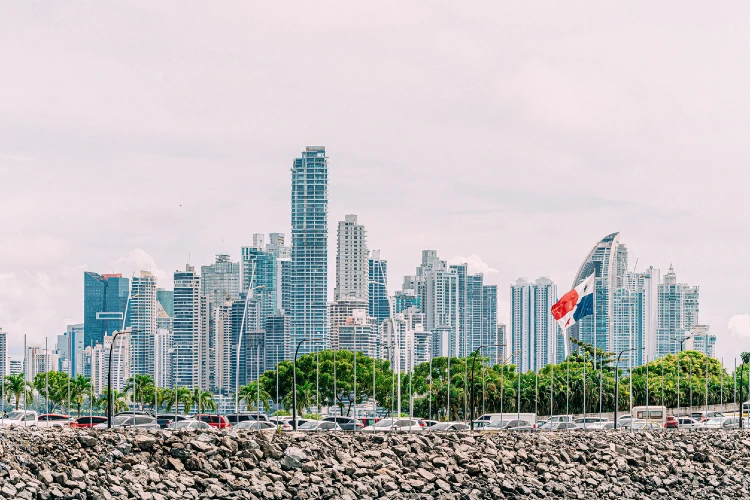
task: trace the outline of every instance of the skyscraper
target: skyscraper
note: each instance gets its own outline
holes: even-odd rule
[[[456,269],[449,269],[447,263],[437,258],[437,253],[433,250],[424,250],[422,254],[422,264],[417,269],[417,274],[414,280],[418,292],[421,296],[420,300],[425,317],[425,330],[434,333],[434,339],[432,351],[434,356],[458,356],[462,347],[462,343],[459,337],[459,326],[461,322],[459,308],[459,275]]]
[[[490,366],[497,364],[502,362],[501,356],[503,351],[503,347],[496,344],[505,344],[504,339],[498,338],[497,309],[497,285],[484,285],[482,288],[482,305],[481,328],[481,345],[487,346],[480,353],[483,357],[488,358],[488,362]]]
[[[334,300],[353,299],[368,301],[369,280],[368,261],[368,252],[365,227],[357,223],[357,215],[346,215],[344,221],[340,221],[338,225],[337,245],[338,249],[336,261],[336,285],[334,291]]]
[[[88,346],[103,342],[104,334],[121,330],[127,302],[129,289],[129,278],[123,278],[121,274],[106,274],[102,275],[92,272],[84,272],[84,326],[83,331],[84,345]]]
[[[156,279],[150,272],[141,271],[139,276],[133,278],[131,285],[131,295],[128,313],[128,323],[132,329],[128,341],[130,352],[130,374],[154,375],[154,337],[157,327]],[[117,343],[121,342],[118,336]]]
[[[657,346],[657,357],[678,352],[680,348],[679,341],[689,335],[692,328],[699,324],[699,287],[677,282],[676,274],[671,264],[668,273],[664,275],[663,282],[658,288],[658,311]]]
[[[370,258],[368,261],[368,298],[369,302],[368,311],[370,316],[375,318],[378,328],[390,315],[390,310],[387,287],[387,261],[380,258],[380,250],[373,250]]]
[[[291,311],[291,324],[293,349],[303,339],[320,339],[304,343],[300,350],[301,354],[325,349],[329,341],[327,318],[327,274],[328,268],[327,253],[328,169],[325,147],[307,147],[300,157],[294,160],[292,170],[291,224],[292,228]]]
[[[233,300],[239,297],[241,285],[240,278],[240,266],[238,262],[231,261],[230,256],[226,254],[216,255],[215,264],[213,264],[201,267],[201,294],[209,298],[210,303],[218,305],[223,304],[225,298]]]
[[[551,313],[551,308],[557,299],[557,291],[556,286],[550,279],[542,277],[531,283],[519,278],[516,283],[511,286],[511,343],[513,364],[523,372],[531,370],[536,371],[557,360],[556,345],[557,347],[558,326]]]
[[[200,364],[202,357],[202,350],[207,348],[205,339],[202,338],[201,311],[200,277],[195,273],[193,266],[186,265],[185,271],[175,271],[174,276],[174,295],[173,340],[173,358],[175,378],[174,382],[176,386],[191,387],[205,387],[201,384],[208,382],[201,379],[202,370]]]
[[[9,374],[8,360],[7,349],[7,334],[0,327],[0,377],[3,377],[4,382],[4,376]]]
[[[627,269],[627,249],[619,240],[619,233],[612,233],[604,238],[595,245],[581,265],[571,287],[576,286],[595,272],[595,314],[583,318],[567,330],[566,338],[573,337],[589,344],[594,344],[600,349],[611,350],[614,343],[613,315],[611,313],[613,307],[614,295],[615,290],[622,287],[624,275]]]

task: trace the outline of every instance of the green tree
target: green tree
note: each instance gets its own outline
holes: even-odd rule
[[[183,409],[184,413],[188,413],[192,405],[192,399],[191,397],[192,393],[188,387],[178,387],[174,389],[167,389],[167,396],[165,401],[167,412],[172,412],[173,409],[178,409],[181,402],[183,405]]]
[[[265,408],[267,412],[271,407],[271,395],[263,388],[263,384],[256,381],[243,386],[241,386],[238,392],[238,401],[244,401],[248,411],[251,410],[260,411],[258,404],[258,397],[260,402]],[[258,395],[259,385],[260,387],[260,392]]]
[[[145,404],[150,401],[153,401],[153,394],[154,382],[151,375],[145,375],[137,374],[128,378],[124,390],[125,393],[132,394],[131,401],[138,403],[141,410],[143,410]]]
[[[5,392],[8,403],[13,399],[15,403],[15,409],[18,410],[21,399],[25,397],[26,401],[33,400],[33,387],[30,383],[26,381],[24,373],[5,376]]]
[[[50,371],[46,372],[38,373],[34,378],[32,385],[39,395],[42,396],[51,403],[50,411],[54,411],[58,408],[63,406],[67,402],[68,394],[68,385],[69,377],[66,373],[58,371]]]
[[[191,393],[190,398],[191,406],[196,405],[198,410],[198,414],[203,413],[203,410],[212,411],[216,411],[216,404],[214,399],[213,394],[198,387],[195,387]]]
[[[128,411],[128,406],[126,400],[126,393],[112,388],[112,415],[116,414],[120,412]],[[99,397],[97,401],[97,406],[106,411],[108,403],[108,390],[105,388],[104,392]]]
[[[71,396],[71,403],[76,406],[77,416],[80,418],[81,408],[87,396],[91,399],[93,392],[93,388],[90,379],[80,374],[71,380],[70,386]]]

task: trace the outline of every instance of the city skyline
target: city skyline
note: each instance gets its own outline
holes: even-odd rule
[[[508,325],[509,285],[519,278],[549,277],[561,291],[570,286],[585,254],[602,236],[619,231],[630,250],[629,271],[637,260],[666,272],[672,264],[680,281],[701,286],[701,319],[717,337],[717,355],[730,360],[750,344],[750,297],[742,282],[750,267],[740,252],[750,244],[745,215],[746,158],[750,156],[743,117],[750,108],[744,96],[745,67],[738,64],[750,39],[731,9],[717,13],[708,6],[651,5],[653,17],[675,21],[667,30],[644,18],[637,4],[623,5],[610,12],[566,5],[548,6],[543,17],[526,5],[484,5],[472,14],[458,5],[428,11],[405,7],[398,17],[370,5],[358,12],[306,5],[227,8],[232,17],[186,5],[177,12],[164,6],[97,5],[60,24],[67,7],[17,4],[7,8],[8,29],[1,34],[0,54],[15,70],[7,75],[0,119],[0,158],[3,240],[0,246],[0,320],[12,357],[21,355],[23,334],[39,345],[83,321],[81,273],[88,270],[131,278],[144,268],[168,289],[175,270],[211,264],[219,253],[240,261],[239,248],[251,245],[253,233],[284,232],[290,242],[289,165],[305,145],[324,144],[330,159],[328,246],[328,302],[332,299],[334,224],[352,213],[367,227],[369,243],[388,263],[390,293],[400,288],[400,277],[412,273],[423,249],[434,249],[451,264],[468,261],[470,273],[484,272],[484,282],[498,286],[498,317]],[[170,18],[166,32],[133,32],[125,19],[161,26]],[[192,29],[200,18],[200,37],[179,37],[174,30]],[[279,25],[288,35],[279,40]]]

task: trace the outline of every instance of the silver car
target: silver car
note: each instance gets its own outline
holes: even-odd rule
[[[148,430],[152,429],[157,430],[161,428],[155,417],[144,415],[139,415],[124,414],[113,417],[111,428],[136,429],[144,429]],[[101,429],[107,429],[108,427],[107,422],[94,426],[94,428]]]

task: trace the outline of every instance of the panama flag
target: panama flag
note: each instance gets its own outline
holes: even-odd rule
[[[594,313],[594,302],[595,274],[593,273],[572,290],[566,293],[557,303],[552,306],[551,311],[554,318],[562,329],[566,329],[573,325],[580,319]]]

